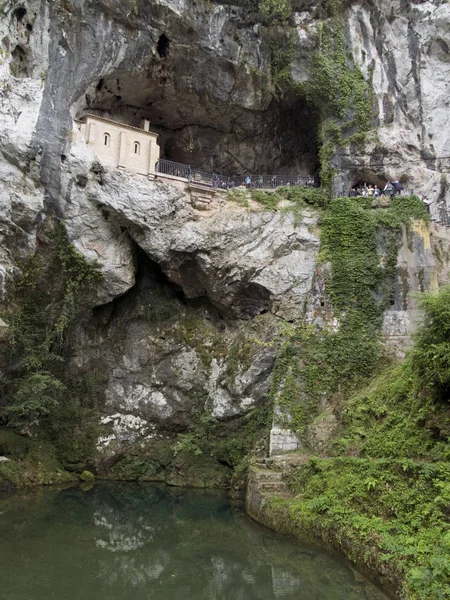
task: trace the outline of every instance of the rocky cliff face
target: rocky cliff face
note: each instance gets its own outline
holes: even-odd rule
[[[105,384],[102,391],[100,453],[111,464],[126,449],[172,437],[193,425],[193,415],[204,412],[231,428],[267,395],[281,321],[298,321],[306,313],[313,322],[321,302],[320,277],[315,276],[319,242],[316,213],[308,208],[301,215],[244,208],[218,196],[208,212],[197,211],[181,188],[125,173],[104,171],[72,121],[86,110],[134,125],[147,117],[160,134],[162,156],[211,171],[237,173],[319,174],[318,129],[324,114],[300,89],[311,80],[313,52],[320,47],[328,6],[323,2],[295,1],[290,22],[283,25],[261,15],[256,2],[223,3],[170,1],[4,0],[0,4],[0,200],[1,204],[0,291],[3,299],[20,273],[21,262],[38,248],[42,225],[51,215],[63,219],[70,239],[87,261],[99,260],[103,277],[92,305],[96,309],[77,334],[70,366],[72,374],[100,371]],[[371,85],[373,127],[363,145],[335,146],[329,165],[337,171],[332,187],[337,195],[359,180],[397,179],[443,206],[450,200],[446,179],[450,143],[447,132],[449,51],[446,39],[450,18],[447,2],[372,2],[367,0],[339,5],[350,68],[358,67]],[[409,337],[411,314],[405,295],[411,289],[431,286],[435,261],[429,241],[401,255],[405,283],[385,321],[385,335]],[[440,261],[445,265],[446,235],[442,232]]]

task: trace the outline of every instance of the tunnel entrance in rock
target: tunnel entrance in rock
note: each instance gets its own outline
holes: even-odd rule
[[[198,90],[198,84],[189,74],[189,65],[183,64],[183,71],[172,61],[168,37],[163,34],[156,45],[154,63],[147,73],[124,73],[117,77],[103,78],[93,83],[88,91],[76,104],[74,111],[78,117],[85,111],[140,128],[144,119],[151,121],[151,130],[159,134],[158,142],[161,149],[161,158],[189,165],[196,169],[220,174],[241,176],[247,174],[298,176],[317,175],[319,168],[317,140],[318,116],[315,110],[301,97],[289,94],[281,98],[272,97],[266,104],[264,110],[251,110],[218,97],[220,92],[213,89],[202,94]]]
[[[211,304],[207,298],[188,299],[180,286],[168,279],[157,262],[154,261],[133,241],[135,268],[135,285],[125,293],[107,304],[95,307],[92,312],[95,323],[105,326],[118,320],[126,321],[137,320],[142,320],[149,323],[162,323],[171,319],[177,315],[191,309],[214,323],[220,329],[225,327],[225,320],[216,307]]]
[[[16,18],[18,22],[21,22],[27,13],[26,7],[20,6],[14,10],[12,14]]]
[[[111,320],[122,317],[142,319],[151,322],[162,322],[170,318],[187,303],[185,296],[181,287],[169,281],[157,263],[151,260],[147,255],[136,243],[133,244],[135,268],[135,285],[124,294],[116,298],[111,302],[93,309],[93,316],[95,320],[107,325]]]
[[[10,67],[11,71],[15,77],[22,78],[28,77],[31,71],[31,67],[29,63],[29,54],[27,50],[22,46],[17,44],[11,53],[11,59]]]

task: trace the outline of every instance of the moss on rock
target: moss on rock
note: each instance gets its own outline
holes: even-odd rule
[[[40,485],[49,485],[70,482],[76,480],[75,476],[65,471],[55,456],[55,451],[50,443],[26,438],[8,430],[0,429],[0,452],[9,460],[0,462],[0,489],[19,488]]]
[[[80,478],[80,479],[82,482],[91,483],[95,481],[95,476],[92,472],[88,470],[85,470],[81,473]]]

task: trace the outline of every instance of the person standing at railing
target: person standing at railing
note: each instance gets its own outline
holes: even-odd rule
[[[274,190],[276,187],[276,176],[273,176],[271,180],[271,185]]]
[[[263,178],[261,174],[258,178],[258,186],[259,188],[263,188]]]
[[[396,180],[392,182],[392,185],[397,195],[400,195],[403,189],[403,187],[399,181],[397,180]]]
[[[252,185],[252,181],[250,176],[247,176],[245,180],[246,188],[249,189],[250,189]]]
[[[383,191],[384,191],[385,196],[389,196],[392,198],[393,198],[395,193],[395,189],[392,183],[391,182],[387,182],[387,183]]]
[[[429,199],[426,195],[422,195],[422,200],[425,209],[428,214],[431,214],[431,208],[432,200]]]

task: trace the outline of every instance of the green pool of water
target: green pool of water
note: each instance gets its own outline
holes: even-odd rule
[[[328,555],[266,529],[251,521],[241,510],[231,506],[223,493],[173,489],[161,485],[115,484],[98,484],[88,491],[75,487],[63,490],[44,490],[0,496],[0,600],[341,600],[382,600],[386,597],[349,567]]]

